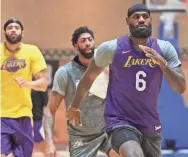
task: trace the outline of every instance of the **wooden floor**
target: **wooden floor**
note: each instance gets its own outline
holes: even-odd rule
[[[70,157],[68,151],[57,151],[57,157]],[[34,152],[32,157],[45,157],[45,156],[43,152]],[[98,157],[108,157],[106,155],[100,152],[99,152],[97,156]]]
[[[68,149],[68,145],[66,144],[58,144],[57,146],[56,144],[57,152],[57,157],[70,157],[69,154]],[[35,144],[35,145],[33,153],[33,156],[31,157],[45,157],[44,153],[45,147],[44,143],[42,142],[43,143]],[[97,156],[98,157],[107,157],[107,155],[103,154],[105,153],[99,152]]]

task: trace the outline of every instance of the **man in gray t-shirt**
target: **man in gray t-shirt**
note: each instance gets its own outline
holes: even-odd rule
[[[48,103],[48,107],[45,112],[44,121],[44,127],[46,139],[47,147],[47,154],[53,156],[55,152],[55,148],[52,141],[54,120],[55,113],[60,104],[63,99],[67,109],[71,103],[75,93],[77,85],[82,76],[91,60],[94,54],[95,47],[94,42],[94,37],[93,33],[89,28],[85,27],[81,27],[76,29],[72,37],[72,44],[77,50],[80,54],[77,56],[70,62],[66,64],[62,67],[58,69],[55,75],[53,83],[52,94],[50,101]],[[108,141],[107,136],[104,130],[104,118],[103,118],[105,98],[101,98],[93,93],[88,93],[86,98],[81,102],[83,103],[81,119],[82,119],[82,126],[73,126],[67,121],[69,140],[69,149],[71,157],[96,157],[98,150],[102,151],[108,155],[111,149],[111,147]]]

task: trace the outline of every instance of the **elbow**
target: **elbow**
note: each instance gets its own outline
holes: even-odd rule
[[[41,91],[45,92],[47,90],[48,84],[47,80],[45,79],[44,79],[42,84],[40,90]]]
[[[48,84],[46,80],[43,86],[43,89],[41,90],[46,91],[47,90]]]
[[[177,91],[179,94],[183,94],[186,90],[186,88],[182,88]]]
[[[181,89],[180,94],[182,94],[186,91],[187,87],[186,89],[186,83],[185,86]]]
[[[180,94],[183,94],[186,90],[187,86],[186,88],[186,81],[184,80],[182,84],[182,86],[181,84],[177,90],[176,88],[176,92]]]

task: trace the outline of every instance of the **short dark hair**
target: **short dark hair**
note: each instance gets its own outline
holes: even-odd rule
[[[10,19],[5,22],[4,27],[4,31],[5,31],[8,25],[12,23],[16,23],[20,25],[22,32],[23,30],[23,24],[21,23],[22,22],[17,19],[13,19],[15,18],[11,19]]]
[[[142,4],[136,4],[132,6],[128,9],[127,17],[129,17],[136,12],[142,11],[147,12],[150,16],[150,11],[146,5]]]
[[[93,38],[94,40],[94,35],[93,31],[88,28],[87,26],[82,26],[84,27],[80,27],[76,29],[72,35],[72,39],[71,39],[73,47],[75,43],[76,44],[78,40],[78,38],[79,38],[81,34],[85,33],[89,33]]]

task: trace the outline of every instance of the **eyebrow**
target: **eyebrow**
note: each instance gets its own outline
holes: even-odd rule
[[[135,13],[131,16],[140,15],[146,15],[151,16],[146,12],[142,12],[138,13],[139,12]]]
[[[18,25],[10,25],[8,27],[7,25],[7,29],[9,27],[17,27],[22,28]]]
[[[87,39],[93,38],[91,37],[83,37],[81,38],[80,39],[80,40]]]

